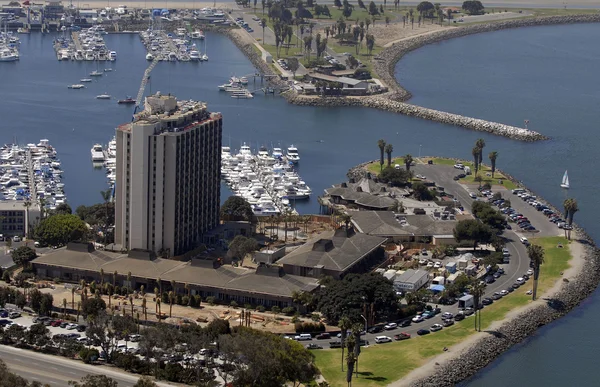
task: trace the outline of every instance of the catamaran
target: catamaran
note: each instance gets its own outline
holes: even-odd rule
[[[560,186],[563,188],[568,189],[570,188],[569,180],[567,171],[566,170],[563,176],[562,181],[562,182]]]

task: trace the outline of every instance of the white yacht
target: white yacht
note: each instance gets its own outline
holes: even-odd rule
[[[298,149],[293,145],[291,145],[291,146],[287,148],[286,158],[291,162],[295,164],[299,162],[300,158],[298,151]]]
[[[94,144],[94,145],[91,149],[91,153],[92,161],[95,162],[101,162],[105,160],[103,149],[101,145],[99,144]]]
[[[272,157],[269,153],[266,147],[261,147],[257,155],[257,161],[264,164],[274,164],[276,159]]]
[[[103,72],[98,71],[94,70],[96,71],[91,72],[89,75],[94,77],[98,77],[103,76]]]
[[[16,52],[9,49],[4,49],[0,51],[0,62],[8,62],[15,61],[19,60],[19,56]]]
[[[203,31],[199,30],[194,30],[191,35],[192,39],[198,39],[203,40],[205,37],[203,33]]]
[[[147,53],[146,58],[146,60],[151,61],[155,60],[154,59],[154,55],[153,57],[152,53]]]
[[[81,84],[72,84],[74,85],[69,85],[68,88],[71,89],[81,89],[85,88],[85,85]]]
[[[281,160],[283,157],[283,153],[282,149],[278,147],[274,147],[272,153],[272,157],[278,160]]]
[[[177,54],[174,52],[170,52],[168,55],[169,62],[170,61],[177,61],[178,59]]]
[[[184,28],[177,28],[176,33],[177,36],[180,37],[185,37],[186,31],[186,29]]]
[[[114,61],[115,59],[116,61],[117,56],[117,52],[115,51],[110,51],[109,56],[110,59]]]
[[[97,94],[96,99],[102,99],[107,100],[111,99],[111,96],[105,93],[105,94],[98,95]]]
[[[251,92],[244,88],[242,88],[238,90],[234,90],[230,93],[232,94],[231,96],[232,98],[241,99],[250,99],[254,98],[254,97]]]
[[[202,55],[201,60],[204,61],[208,61],[208,56],[206,54],[206,53]]]
[[[197,50],[191,50],[189,54],[189,56],[190,60],[195,61],[199,61],[201,59],[200,54]]]
[[[86,83],[92,82],[92,79],[90,78],[84,78],[79,80],[81,81],[79,82]]]

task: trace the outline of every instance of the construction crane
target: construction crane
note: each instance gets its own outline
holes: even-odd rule
[[[147,85],[151,72],[156,65],[160,60],[158,56],[154,58],[154,59],[145,71],[141,83],[135,102],[135,106],[133,114],[132,121],[135,119],[135,115],[138,110],[142,100],[146,85]]]

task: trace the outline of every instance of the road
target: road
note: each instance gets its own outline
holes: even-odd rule
[[[62,357],[42,354],[28,350],[24,350],[8,346],[0,345],[0,357],[9,367],[14,372],[30,381],[30,382],[35,380],[54,387],[63,387],[67,385],[70,380],[79,380],[84,376],[90,374],[103,374],[117,381],[119,386],[133,386],[139,378],[139,376],[125,373],[115,369],[102,366],[93,366],[84,364],[81,362],[67,359]],[[175,385],[162,382],[157,384],[162,387]]]

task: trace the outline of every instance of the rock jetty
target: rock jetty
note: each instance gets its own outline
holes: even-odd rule
[[[385,95],[381,95],[364,97],[326,97],[306,96],[291,92],[284,94],[288,102],[299,105],[306,106],[324,106],[328,107],[341,106],[359,106],[379,109],[405,115],[429,120],[473,130],[485,132],[496,135],[504,136],[512,139],[524,141],[537,141],[547,139],[547,137],[539,133],[534,131],[494,122],[492,122],[427,108],[394,100]]]

